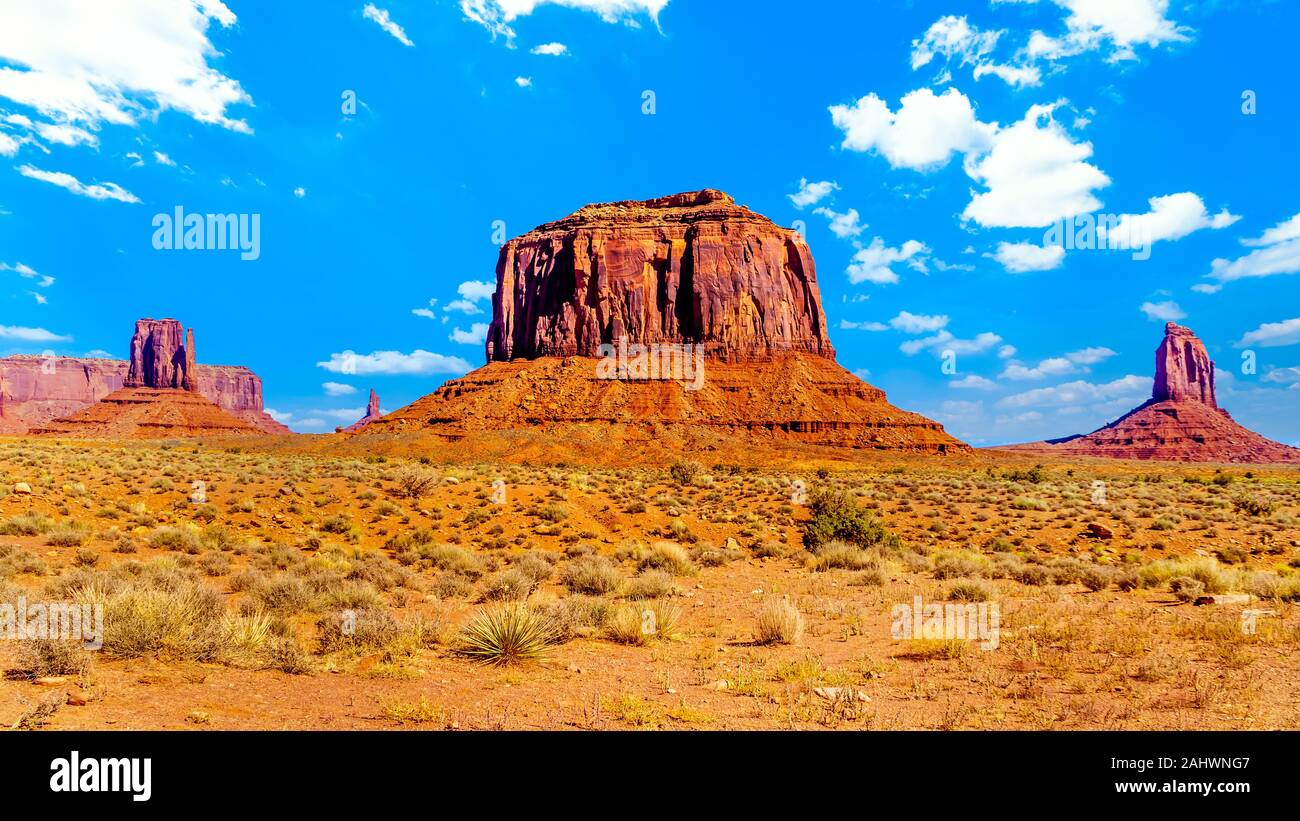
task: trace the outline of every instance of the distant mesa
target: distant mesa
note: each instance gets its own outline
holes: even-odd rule
[[[261,379],[245,367],[197,365],[193,330],[186,331],[175,319],[137,321],[128,360],[29,356],[16,356],[0,359],[0,433],[15,434],[27,433],[114,438],[164,438],[173,436],[290,433],[288,428],[273,420],[263,408]]]
[[[344,428],[337,429],[336,432],[353,432],[373,422],[382,416],[380,409],[380,401],[376,392],[372,388],[370,391],[368,405],[364,416],[359,420],[353,424]]]
[[[560,221],[548,223],[506,243],[498,257],[492,319],[485,343],[487,365],[353,432],[359,437],[429,437],[447,442],[491,431],[545,430],[560,436],[578,426],[605,431],[611,439],[674,439],[686,446],[715,435],[785,440],[840,447],[933,453],[967,452],[969,447],[946,433],[939,423],[888,404],[884,393],[837,365],[820,297],[812,254],[801,236],[738,204],[722,191],[709,189],[647,200],[588,205]],[[638,360],[611,379],[602,364],[616,356]],[[674,362],[688,371],[659,369]]]
[[[1156,371],[1151,400],[1091,434],[1006,447],[1002,449],[1082,456],[1198,462],[1268,463],[1300,463],[1300,450],[1268,439],[1236,423],[1228,412],[1218,406],[1215,388],[1215,370],[1204,344],[1190,329],[1170,322],[1156,351]]]

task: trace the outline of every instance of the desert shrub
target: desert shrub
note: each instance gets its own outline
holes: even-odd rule
[[[520,557],[513,563],[512,568],[532,580],[533,588],[552,576],[554,571],[552,564],[539,553],[531,552]]]
[[[429,588],[430,593],[440,599],[448,599],[468,596],[473,592],[474,586],[473,580],[463,575],[453,572],[439,574],[431,584]]]
[[[320,524],[320,529],[326,533],[339,534],[347,534],[353,529],[353,523],[350,517],[345,514],[337,514],[326,519]]]
[[[657,569],[664,570],[676,576],[692,575],[696,573],[697,569],[685,548],[670,542],[655,542],[639,560],[639,569]]]
[[[1214,554],[1219,560],[1225,564],[1240,564],[1246,562],[1250,554],[1246,549],[1237,546],[1225,545],[1215,549]]]
[[[1234,509],[1238,511],[1254,517],[1260,517],[1267,516],[1273,513],[1277,507],[1275,503],[1264,502],[1247,496],[1240,496],[1233,500]]]
[[[1110,584],[1115,575],[1110,569],[1101,566],[1091,565],[1084,568],[1081,573],[1080,581],[1089,591],[1097,592],[1106,589]]]
[[[594,555],[571,560],[562,570],[561,581],[570,592],[591,595],[606,595],[616,590],[622,582],[622,578],[610,560],[603,556]]]
[[[433,545],[421,549],[420,553],[422,558],[432,566],[440,570],[455,572],[467,577],[476,579],[484,573],[483,563],[476,555],[466,549],[451,545]]]
[[[863,549],[855,545],[840,541],[832,541],[823,544],[815,551],[809,562],[812,569],[817,572],[823,572],[831,569],[866,570],[884,570],[884,561],[877,552]]]
[[[556,641],[552,621],[525,604],[516,602],[487,609],[480,612],[461,630],[458,647],[460,653],[482,663],[503,666],[541,658]]]
[[[651,599],[669,595],[674,591],[673,575],[662,570],[652,569],[646,569],[627,583],[625,593],[629,599],[636,600]]]
[[[48,676],[83,676],[89,669],[92,662],[92,652],[84,647],[83,642],[57,639],[31,639],[20,642],[16,666],[11,670],[11,674],[27,678],[36,678]]]
[[[1121,571],[1116,575],[1115,580],[1116,587],[1120,590],[1125,592],[1137,589],[1140,585],[1140,580],[1138,572],[1134,570]]]
[[[1206,587],[1202,581],[1188,576],[1180,576],[1170,580],[1170,590],[1179,600],[1185,602],[1192,601],[1205,593]]]
[[[948,590],[948,597],[949,601],[968,602],[986,602],[994,597],[996,590],[989,584],[976,580],[969,580],[956,583]]]
[[[73,559],[73,565],[80,567],[92,567],[98,564],[100,557],[99,553],[93,548],[80,548],[75,553]]]
[[[787,599],[773,599],[766,603],[758,617],[756,628],[756,642],[763,644],[795,644],[802,638],[804,628],[804,620],[795,605]]]
[[[430,494],[441,480],[436,474],[411,465],[399,470],[395,476],[400,493],[408,498],[419,499]]]
[[[148,542],[153,549],[180,551],[191,554],[197,554],[201,549],[198,539],[192,532],[178,528],[165,526],[157,528],[149,537]]]
[[[1017,510],[1032,510],[1045,511],[1049,509],[1048,503],[1044,500],[1028,497],[1018,497],[1012,501],[1012,507]]]
[[[29,514],[12,517],[4,522],[0,522],[0,536],[26,536],[39,535],[45,533],[54,527],[54,522],[48,517],[41,514]]]
[[[986,558],[970,551],[962,550],[946,550],[938,553],[933,557],[934,567],[934,574],[936,579],[948,579],[981,576],[988,574],[991,569],[991,562]]]
[[[428,625],[418,622],[404,624],[383,607],[370,607],[348,611],[339,610],[328,612],[317,620],[317,651],[322,654],[337,652],[361,653],[382,651],[391,655],[409,655],[422,647],[427,646],[436,638],[436,632]]]
[[[882,523],[869,511],[861,507],[850,497],[835,490],[818,490],[811,496],[809,507],[812,516],[805,526],[803,536],[805,547],[815,552],[828,542],[839,541],[865,548],[872,547],[893,550],[902,547],[899,538],[888,531]]]
[[[247,597],[241,603],[241,611],[247,614],[256,610],[260,610],[273,615],[288,616],[308,611],[313,608],[314,593],[302,578],[289,575],[280,575],[268,578],[262,578],[259,583],[247,590]]]
[[[495,575],[487,580],[482,591],[482,598],[486,601],[519,600],[525,599],[532,593],[536,586],[535,578],[516,568],[511,568]]]
[[[671,464],[668,470],[670,478],[676,483],[680,485],[692,485],[703,468],[699,463],[691,460],[679,460]]]
[[[206,575],[214,577],[223,576],[229,573],[231,565],[230,558],[221,553],[211,552],[204,554],[199,561],[199,566]]]
[[[87,533],[84,527],[74,522],[66,522],[58,527],[49,531],[46,535],[46,541],[47,545],[62,547],[80,546],[85,540]]]
[[[189,582],[167,590],[153,585],[163,581],[140,579],[104,599],[104,623],[103,652],[110,657],[131,658],[153,655],[214,662],[220,656],[223,642],[222,627],[226,608],[220,593],[211,587]]]
[[[1011,577],[1022,584],[1033,586],[1042,586],[1048,584],[1052,579],[1052,574],[1047,568],[1039,564],[1025,564],[1011,573]]]
[[[657,639],[671,639],[675,637],[681,611],[675,605],[660,601],[649,601],[637,604],[626,604],[615,607],[609,614],[604,624],[606,636],[617,643],[641,646]]]
[[[261,649],[268,668],[294,675],[307,675],[314,672],[315,665],[310,655],[294,637],[277,635],[268,637]]]
[[[575,595],[560,600],[544,603],[536,606],[537,611],[549,620],[556,643],[566,642],[583,633],[593,631],[604,626],[612,610],[611,604],[603,598],[591,596]]]
[[[381,591],[386,591],[406,583],[409,573],[379,553],[374,551],[363,553],[352,561],[347,574],[349,580],[364,582]]]

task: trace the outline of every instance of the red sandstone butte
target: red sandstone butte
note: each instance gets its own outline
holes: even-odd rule
[[[564,219],[541,226],[505,244],[499,256],[492,322],[485,342],[488,362],[547,356],[596,356],[602,343],[702,342],[707,356],[738,359],[791,350],[833,358],[811,253],[800,235],[734,203],[732,197],[713,189],[654,199],[590,205]]]
[[[1189,329],[1171,322],[1166,325],[1165,335],[1156,351],[1156,371],[1151,400],[1093,433],[1006,448],[1011,450],[1044,452],[1065,455],[1179,461],[1253,463],[1300,463],[1300,449],[1270,440],[1236,423],[1227,411],[1218,406],[1215,390],[1214,366],[1202,341]]]
[[[132,382],[141,388],[149,383],[195,392],[234,416],[267,433],[291,433],[288,429],[264,412],[261,379],[245,367],[200,365],[195,363],[192,329],[180,345],[180,324],[172,320],[141,320],[132,339],[130,361],[92,358],[15,356],[0,359],[0,434],[20,434],[85,409]]]
[[[353,432],[373,422],[382,416],[379,397],[375,391],[371,388],[367,408],[364,416],[359,420],[346,428],[342,428],[339,432]]]
[[[727,437],[793,441],[850,448],[937,453],[966,452],[969,447],[946,433],[937,422],[889,405],[883,392],[838,366],[827,330],[812,255],[802,237],[711,189],[648,200],[590,205],[508,242],[499,253],[492,319],[485,346],[487,365],[353,432],[375,444],[390,437],[452,441],[509,431],[512,453],[526,447],[515,431],[543,431],[549,443],[597,437],[607,450],[650,440],[686,450],[710,450]],[[602,377],[601,345],[625,350],[644,345],[689,345],[693,363],[697,344],[704,350],[702,380],[661,378],[637,380]]]

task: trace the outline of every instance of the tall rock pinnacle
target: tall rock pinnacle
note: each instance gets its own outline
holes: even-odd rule
[[[137,321],[130,349],[130,362],[124,386],[197,391],[197,370],[193,353],[193,330],[186,334],[181,323],[173,319],[154,320],[148,318]]]
[[[1214,365],[1203,343],[1189,328],[1170,322],[1166,324],[1165,335],[1156,352],[1156,372],[1152,398],[1156,401],[1197,401],[1216,408]]]

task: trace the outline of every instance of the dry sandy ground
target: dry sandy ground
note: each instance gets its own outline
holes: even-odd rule
[[[1300,573],[1300,475],[1293,471],[1116,463],[1044,463],[987,453],[961,459],[874,459],[855,468],[781,473],[709,464],[688,477],[649,467],[623,470],[493,464],[421,465],[400,460],[231,452],[218,445],[119,445],[0,439],[0,577],[5,596],[63,600],[91,587],[134,577],[213,587],[242,628],[265,615],[270,632],[235,649],[198,653],[174,636],[146,646],[122,632],[77,669],[42,680],[29,667],[28,642],[0,641],[0,721],[9,726],[60,728],[426,728],[430,729],[775,728],[908,729],[994,728],[1263,729],[1300,727],[1300,608],[1293,602]],[[460,628],[500,603],[483,599],[512,569],[548,567],[526,602],[538,612],[644,610],[650,600],[681,612],[677,626],[636,646],[615,641],[600,615],[581,619],[542,658],[504,667],[481,665],[461,655]],[[802,541],[810,494],[832,487],[873,511],[903,544],[856,569],[818,569]],[[921,595],[926,603],[946,603],[961,585],[981,587],[1000,614],[999,642],[896,639],[892,609]],[[322,645],[322,624],[346,604],[422,627],[374,647]],[[1176,597],[1168,582],[1195,566],[1230,592],[1252,591],[1250,603],[1195,606]],[[563,582],[585,553],[607,556],[622,584],[601,596],[577,596]],[[760,615],[781,601],[797,608],[804,627],[794,642],[758,644]],[[642,568],[657,566],[672,576],[661,596],[631,604],[628,597]],[[411,474],[437,480],[427,494],[411,497],[402,487]],[[1243,609],[1257,610],[1254,633],[1243,629]],[[1100,590],[1079,583],[1085,571],[1101,575]],[[1110,539],[1086,535],[1092,522],[1111,530]],[[392,542],[419,530],[429,534],[422,543]],[[190,501],[200,481],[206,502]]]

